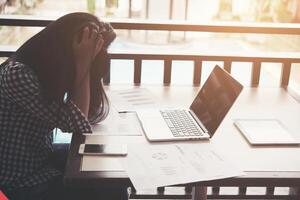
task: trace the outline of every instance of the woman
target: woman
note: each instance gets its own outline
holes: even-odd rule
[[[91,132],[91,124],[101,121],[107,116],[109,108],[107,98],[103,89],[101,80],[107,71],[107,48],[116,36],[112,28],[109,24],[99,21],[95,16],[85,13],[73,13],[64,16],[53,22],[26,42],[9,58],[0,66],[0,189],[12,199],[43,199],[59,192],[53,190],[61,190],[62,181],[62,174],[64,166],[62,162],[58,162],[53,153],[52,136],[52,129],[59,128],[65,132],[73,132],[78,133]],[[57,196],[51,199],[58,199]],[[62,194],[58,195],[63,198]]]

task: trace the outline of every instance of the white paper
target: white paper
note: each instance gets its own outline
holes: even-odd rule
[[[213,148],[211,144],[201,144],[174,144],[152,145],[132,145],[128,146],[128,156],[122,159],[122,164],[134,186],[137,190],[141,190],[163,186],[210,180],[232,177],[242,175],[242,171],[233,166],[216,152],[215,148]]]
[[[143,133],[142,129],[138,120],[136,113],[117,113],[116,111],[112,111],[105,120],[97,124],[92,127],[93,133],[93,135],[142,135]]]
[[[120,157],[102,156],[94,156],[84,155],[81,164],[81,171],[124,171],[124,169],[121,164],[120,161]]]
[[[158,105],[157,101],[154,96],[153,96],[149,90],[142,88],[133,88],[135,89],[117,90],[107,91],[107,94],[109,98],[111,103],[118,112],[133,112],[137,110],[137,109],[158,107]]]

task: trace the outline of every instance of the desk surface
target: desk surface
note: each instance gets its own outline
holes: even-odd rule
[[[300,103],[295,100],[286,90],[278,88],[245,88],[209,143],[211,142],[221,149],[224,154],[235,164],[246,172],[245,176],[238,177],[227,179],[195,183],[198,185],[205,185],[216,186],[220,185],[271,186],[300,186],[300,146],[252,146],[244,139],[242,135],[233,125],[233,119],[242,118],[276,118],[281,120],[289,129],[296,138],[300,140]],[[78,154],[78,148],[81,143],[96,143],[100,141],[104,143],[125,143],[129,144],[140,143],[147,145],[156,145],[147,141],[144,136],[85,136],[78,134],[73,134],[70,152],[68,159],[65,176],[65,180],[66,184],[71,186],[96,185],[110,185],[118,187],[132,185],[125,171],[107,171],[103,172],[97,171],[80,171],[81,167],[82,156]],[[182,86],[163,87],[159,86],[141,86],[151,91],[162,103],[174,106],[189,107],[200,87]],[[124,89],[132,88],[135,86],[109,86],[107,90]],[[203,142],[209,141],[198,141],[199,145]]]

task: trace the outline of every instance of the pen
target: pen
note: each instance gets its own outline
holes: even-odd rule
[[[120,114],[127,113],[135,113],[137,111],[119,111],[118,113]]]

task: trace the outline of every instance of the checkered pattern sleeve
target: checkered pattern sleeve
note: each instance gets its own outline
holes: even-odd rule
[[[33,71],[28,67],[24,65],[19,63],[12,66],[6,69],[3,74],[1,92],[9,98],[12,102],[16,104],[27,112],[29,112],[34,116],[50,124],[54,128],[60,128],[64,132],[81,132],[79,133],[92,132],[91,127],[86,117],[74,103],[71,100],[64,104],[59,104],[56,102],[49,103],[43,96],[41,93],[41,88],[37,78]]]

